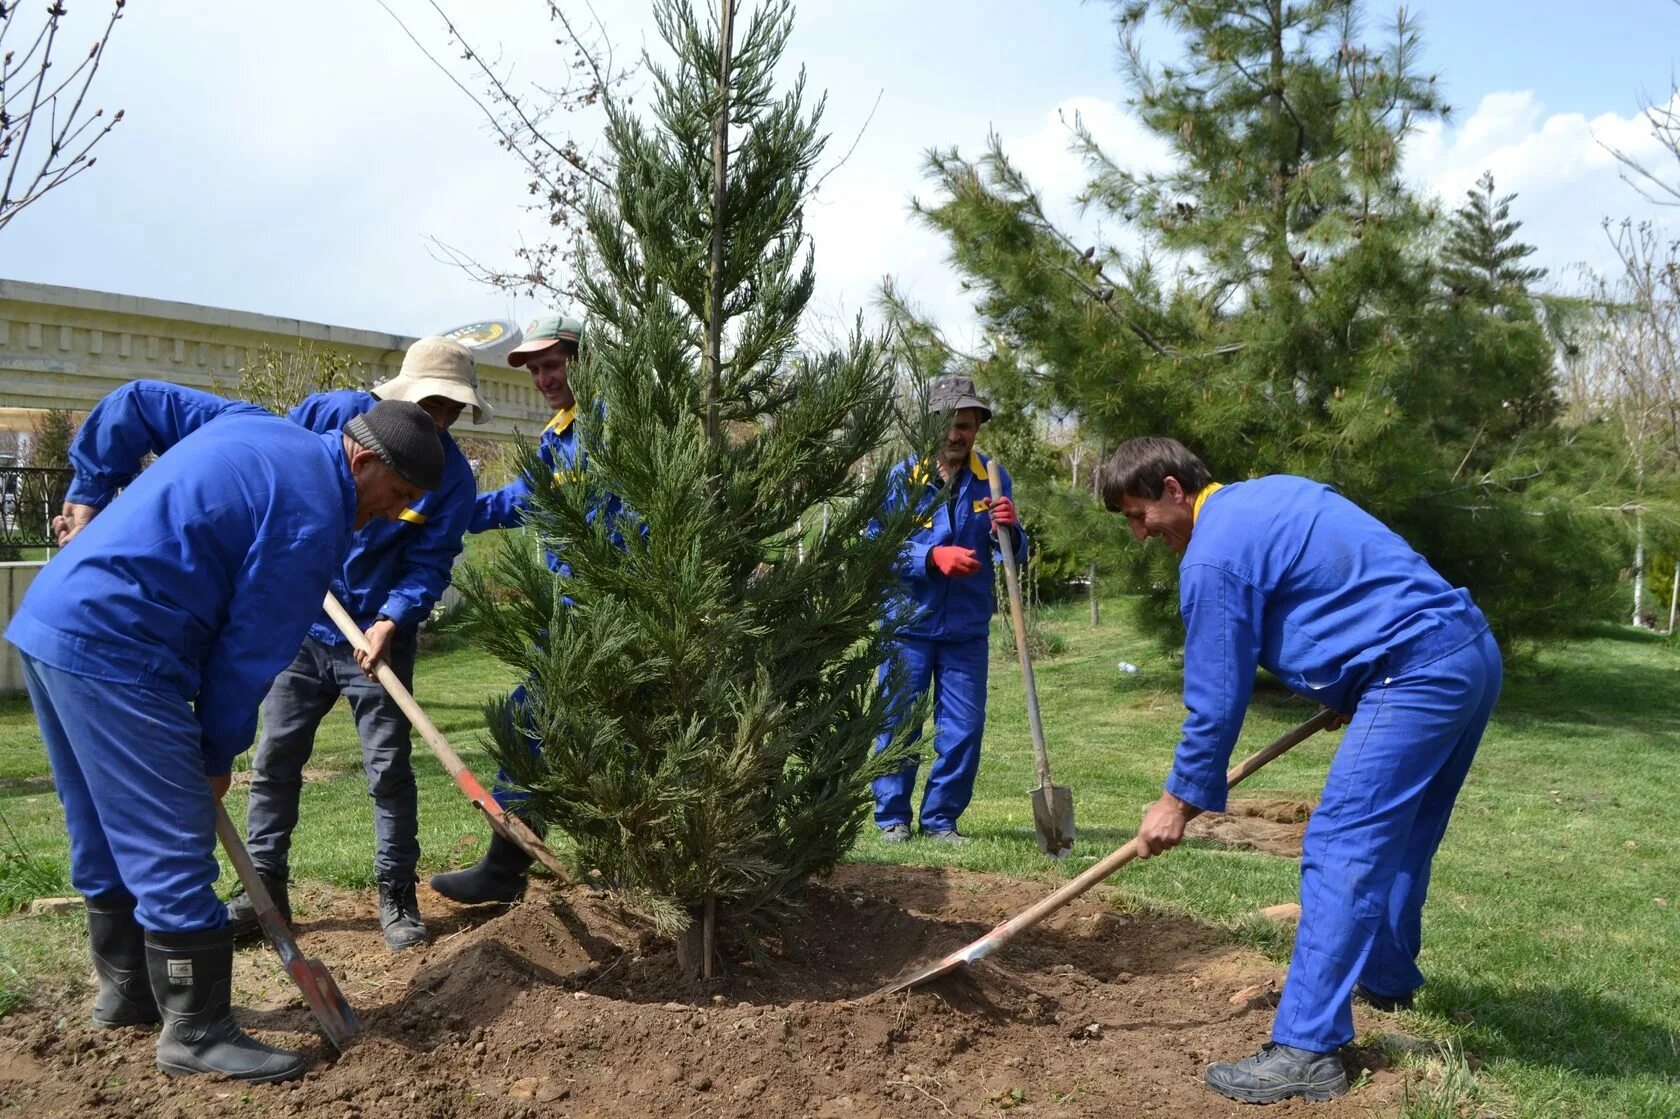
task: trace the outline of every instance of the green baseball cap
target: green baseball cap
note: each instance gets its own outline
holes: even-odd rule
[[[523,341],[507,355],[508,365],[515,367],[523,366],[529,358],[560,343],[569,343],[575,348],[580,348],[583,334],[583,324],[581,320],[558,313],[537,316],[523,330]]]

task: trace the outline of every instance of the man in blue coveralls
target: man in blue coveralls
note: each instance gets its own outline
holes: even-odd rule
[[[379,924],[387,946],[395,952],[426,942],[427,934],[416,899],[416,867],[420,856],[410,722],[372,673],[381,658],[411,691],[419,629],[447,585],[475,500],[473,472],[448,430],[468,407],[476,425],[489,421],[493,411],[478,393],[476,365],[469,350],[455,341],[423,337],[408,348],[398,375],[368,391],[346,390],[314,394],[290,411],[289,418],[314,432],[332,432],[385,399],[417,403],[434,421],[444,452],[443,482],[394,519],[374,522],[357,532],[331,589],[365,634],[370,652],[355,651],[324,612],[318,613],[294,660],[277,676],[262,705],[262,734],[255,751],[247,816],[248,845],[253,862],[281,911],[290,919],[287,883],[292,833],[297,824],[303,775],[321,721],[343,695],[356,722],[375,820],[375,877],[379,894]],[[242,890],[228,904],[235,936],[258,932],[256,911]]]
[[[90,946],[100,984],[93,1019],[108,1028],[162,1021],[155,1061],[169,1075],[207,1073],[254,1081],[284,1080],[303,1071],[301,1057],[254,1041],[236,1025],[229,1003],[234,942],[216,889],[215,803],[227,790],[232,759],[252,744],[259,702],[276,673],[292,658],[357,529],[377,517],[394,517],[442,481],[443,456],[432,421],[416,404],[388,401],[328,434],[313,433],[256,407],[157,382],[135,381],[115,391],[94,407],[70,450],[76,476],[56,528],[65,547],[36,578],[5,635],[22,653],[25,677],[69,829],[72,882],[86,898]],[[141,473],[148,452],[161,456]]]
[[[881,669],[882,682],[891,685],[897,665],[905,691],[893,697],[895,710],[905,711],[932,687],[935,759],[930,766],[920,814],[920,832],[925,838],[951,843],[967,842],[958,830],[958,819],[969,803],[978,768],[986,704],[989,623],[994,612],[993,565],[996,525],[1014,533],[1016,555],[1024,556],[1026,543],[1012,500],[1012,482],[1001,465],[973,448],[977,431],[993,415],[967,376],[952,376],[929,385],[929,411],[947,416],[946,438],[932,465],[911,459],[894,468],[891,503],[915,502],[927,517],[900,554],[898,572],[915,617],[898,634],[893,661]],[[910,838],[916,765],[913,761],[898,772],[874,780],[875,822],[885,842],[904,842]],[[994,505],[990,496],[990,470],[999,472],[1003,497]],[[891,728],[879,739],[877,750],[885,748],[892,736]]]
[[[1433,858],[1501,687],[1501,655],[1484,617],[1465,590],[1453,587],[1400,537],[1324,484],[1282,474],[1220,486],[1197,457],[1170,438],[1141,438],[1122,444],[1103,470],[1103,503],[1128,518],[1136,539],[1159,538],[1180,555],[1181,611],[1186,626],[1183,736],[1162,796],[1145,814],[1135,842],[1143,858],[1176,846],[1195,811],[1222,812],[1226,805],[1226,771],[1260,665],[1297,692],[1351,718],[1303,842],[1301,920],[1270,1043],[1253,1056],[1207,1069],[1209,1087],[1236,1101],[1270,1104],[1297,1095],[1324,1101],[1348,1090],[1339,1050],[1354,1038],[1350,1001],[1355,996],[1382,1010],[1409,1007],[1424,978],[1416,963],[1421,945],[1421,915]]]
[[[526,327],[521,344],[507,355],[510,367],[526,367],[538,392],[556,413],[541,434],[537,456],[560,482],[580,482],[583,469],[575,426],[576,404],[568,373],[579,357],[583,333],[582,322],[559,314],[541,315]],[[429,882],[435,892],[460,904],[506,904],[523,894],[532,857],[512,842],[492,832],[485,856],[475,866],[434,875]],[[521,526],[533,492],[529,480],[522,475],[500,489],[478,494],[468,530],[475,533]],[[508,775],[502,770],[497,776],[494,795],[504,807],[514,808],[523,796],[510,788]],[[558,555],[550,550],[545,556],[549,570],[565,575],[565,566]],[[510,698],[517,709],[525,702],[523,685]]]

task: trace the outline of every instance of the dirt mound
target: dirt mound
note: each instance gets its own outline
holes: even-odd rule
[[[293,1085],[255,1086],[166,1078],[154,1071],[149,1031],[97,1031],[86,1023],[86,998],[13,1016],[0,1043],[0,1101],[33,1116],[192,1119],[256,1114],[364,1119],[695,1116],[843,1119],[1013,1111],[1060,1116],[1252,1116],[1201,1086],[1205,1062],[1245,1055],[1266,1039],[1280,968],[1187,921],[1132,917],[1088,896],[996,958],[907,995],[881,999],[871,994],[908,966],[966,942],[1048,891],[1046,884],[932,869],[853,866],[813,891],[809,916],[759,960],[731,960],[728,977],[701,991],[681,978],[670,949],[627,926],[609,901],[582,890],[537,897],[487,920],[422,894],[435,942],[394,958],[382,949],[370,896],[308,891],[299,900],[303,949],[326,960],[363,1019],[364,1033],[342,1057],[328,1054],[265,949],[240,952],[237,1001],[242,1022],[271,1041],[308,1048],[316,1067]],[[1360,1090],[1331,1105],[1283,1105],[1267,1115],[1365,1116],[1399,1096],[1399,1074],[1379,1069]]]
[[[1287,858],[1300,858],[1302,851],[1302,842],[1308,821],[1315,806],[1312,802],[1272,797],[1231,798],[1226,813],[1197,816],[1186,828],[1186,837],[1205,840],[1228,848],[1255,851]]]

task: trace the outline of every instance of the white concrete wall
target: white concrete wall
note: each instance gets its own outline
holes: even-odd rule
[[[45,561],[0,563],[0,631],[8,624],[23,600],[24,594]],[[10,643],[0,639],[0,695],[21,694],[25,691],[22,667],[17,651]]]

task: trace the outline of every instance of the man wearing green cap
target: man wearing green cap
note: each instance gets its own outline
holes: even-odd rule
[[[569,383],[569,372],[580,355],[583,327],[581,321],[556,313],[539,316],[524,329],[522,343],[508,354],[509,366],[527,368],[535,388],[556,413],[540,435],[538,459],[561,482],[580,482],[583,466],[575,422],[576,400]],[[484,859],[470,868],[433,875],[429,885],[439,894],[462,905],[514,902],[524,892],[531,855],[498,834],[492,834]],[[532,485],[523,474],[503,488],[478,494],[468,531],[474,533],[520,526],[531,501]],[[495,794],[503,806],[512,806],[524,797],[510,788],[505,770],[498,773]],[[558,554],[551,549],[544,556],[550,570],[562,575],[567,572]],[[510,697],[516,709],[524,707],[525,693],[523,685]]]

